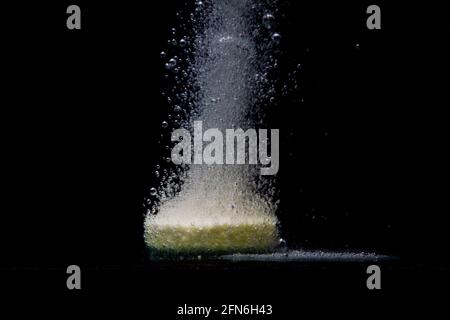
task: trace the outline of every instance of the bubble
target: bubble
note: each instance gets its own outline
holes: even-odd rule
[[[281,39],[281,35],[278,33],[273,33],[271,37],[274,43],[277,45],[280,43]]]
[[[177,60],[173,58],[171,58],[165,65],[166,69],[168,70],[172,70],[177,64]]]
[[[268,13],[263,16],[263,24],[267,29],[271,29],[273,26],[275,19],[275,17],[270,13]]]
[[[283,252],[287,251],[287,243],[284,239],[280,238],[279,241],[278,245],[280,250]]]
[[[150,187],[150,195],[152,196],[156,196],[157,195],[157,191],[156,188],[152,187],[151,189]]]
[[[159,171],[154,171],[154,176],[158,178],[160,175]]]
[[[167,55],[164,51],[161,51],[160,56],[163,60]]]
[[[181,47],[185,47],[187,44],[186,38],[185,40],[184,38],[180,40],[179,43]]]
[[[164,120],[161,124],[162,128],[167,128],[168,127],[168,123],[165,121]]]

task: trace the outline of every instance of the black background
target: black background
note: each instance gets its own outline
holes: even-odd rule
[[[164,153],[156,141],[169,109],[160,93],[163,87],[163,64],[159,52],[165,50],[170,28],[176,26],[175,13],[181,9],[191,9],[180,1],[140,2],[75,1],[82,9],[82,30],[67,30],[65,11],[70,2],[21,4],[5,10],[2,85],[2,173],[1,274],[5,291],[60,293],[69,301],[91,301],[100,295],[131,296],[149,309],[172,318],[178,304],[271,303],[278,306],[276,315],[297,313],[302,301],[324,301],[322,294],[327,291],[334,300],[344,297],[351,306],[353,293],[362,293],[368,305],[377,304],[378,299],[408,292],[436,293],[448,283],[448,207],[444,200],[447,193],[447,125],[450,19],[443,5],[405,2],[376,2],[382,9],[382,30],[369,30],[365,27],[367,2],[281,1],[282,70],[288,71],[300,62],[304,67],[299,76],[304,103],[292,98],[280,99],[272,119],[282,134],[280,177],[282,235],[292,248],[362,250],[400,256],[400,262],[386,264],[382,294],[367,293],[365,264],[255,265],[215,265],[206,263],[148,263],[143,240],[143,200],[153,183],[151,172]],[[69,292],[65,286],[65,268],[70,264],[81,265],[83,272],[83,288],[80,293]]]

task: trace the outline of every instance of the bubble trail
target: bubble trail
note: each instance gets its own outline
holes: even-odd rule
[[[203,120],[203,128],[217,128],[223,131],[233,128],[257,128],[264,125],[264,99],[269,100],[273,84],[268,79],[274,61],[271,53],[274,45],[278,45],[281,36],[273,37],[275,25],[273,16],[260,2],[251,0],[215,0],[201,3],[193,22],[194,34],[191,39],[183,36],[182,48],[191,47],[193,57],[187,61],[186,72],[189,78],[178,81],[192,82],[194,85],[180,94],[191,98],[189,116],[182,124],[192,126],[193,120]],[[186,252],[260,252],[273,250],[279,243],[275,201],[277,191],[275,177],[261,177],[259,165],[192,165],[182,173],[178,172],[181,181],[168,180],[160,192],[161,197],[157,214],[147,214],[145,222],[145,240],[150,248],[163,251]],[[166,64],[166,69],[171,70],[181,63],[171,59]]]

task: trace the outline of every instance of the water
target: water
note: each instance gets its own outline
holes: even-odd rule
[[[270,78],[277,66],[276,51],[282,37],[276,30],[275,16],[270,10],[273,4],[250,0],[216,0],[197,3],[195,13],[180,26],[192,31],[181,36],[181,41],[169,40],[168,44],[176,47],[174,51],[179,51],[179,57],[165,52],[161,56],[165,62],[167,77],[173,80],[174,85],[167,93],[169,102],[173,105],[171,121],[164,121],[162,127],[170,131],[182,127],[192,130],[193,121],[202,120],[204,128],[217,128],[221,130],[236,128],[264,128],[266,111],[274,102],[275,81]],[[259,251],[271,250],[278,245],[278,220],[276,216],[278,193],[275,177],[261,176],[259,165],[192,165],[170,167],[160,180],[158,191],[153,187],[149,193],[158,198],[151,213],[145,217],[145,239],[150,247],[164,250],[187,251],[218,251],[222,252]],[[169,139],[165,143],[170,146]]]

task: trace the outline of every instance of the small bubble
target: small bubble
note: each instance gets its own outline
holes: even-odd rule
[[[155,171],[154,174],[156,178],[157,176],[157,179],[160,175],[159,171]]]
[[[272,14],[268,13],[263,16],[263,22],[264,26],[268,29],[270,29],[274,26],[273,25],[275,18]]]
[[[152,196],[156,196],[157,195],[157,191],[156,188],[152,188],[154,187],[150,188],[150,195]],[[149,198],[148,200],[150,200]]]
[[[161,51],[160,56],[163,60],[167,55],[164,51]]]
[[[273,41],[275,44],[279,44],[281,40],[281,35],[279,33],[275,33],[271,35],[273,36],[271,37]]]
[[[163,121],[161,125],[163,129],[164,128],[167,128],[168,127],[168,123],[165,121]]]
[[[279,248],[282,252],[286,252],[287,250],[287,243],[284,239],[280,238],[279,241],[278,246],[279,244]]]
[[[177,60],[173,58],[171,58],[165,65],[166,69],[168,70],[172,70],[177,64]]]
[[[187,42],[184,38],[180,40],[179,43],[181,47],[185,47],[187,44]]]

